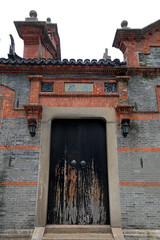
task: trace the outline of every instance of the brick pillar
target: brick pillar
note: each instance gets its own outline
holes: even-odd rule
[[[127,120],[129,123],[130,119],[130,115],[132,112],[134,108],[134,106],[129,105],[128,96],[128,91],[127,86],[128,88],[128,82],[130,78],[129,76],[118,76],[117,75],[116,80],[118,84],[119,101],[119,102],[115,108],[117,112],[117,118],[120,118],[120,122],[123,123],[123,121]]]
[[[127,85],[128,87],[128,82],[130,78],[129,76],[117,76],[116,79],[118,87],[119,99],[119,104],[124,104],[122,105],[126,104],[124,105],[128,104],[128,92]]]
[[[42,75],[34,75],[32,76],[28,76],[28,78],[29,78],[31,82],[30,93],[30,104],[39,104],[39,95],[41,88]]]

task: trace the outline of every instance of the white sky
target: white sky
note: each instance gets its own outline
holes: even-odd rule
[[[128,21],[128,27],[133,28],[142,28],[156,21],[160,18],[160,0],[154,0],[150,1],[144,0],[72,0],[48,0],[44,1],[40,0],[4,0],[0,8],[0,57],[7,57],[9,50],[10,41],[9,34],[12,34],[15,40],[16,53],[23,58],[23,42],[19,37],[16,31],[13,21],[24,21],[26,17],[29,17],[29,11],[33,9],[37,11],[39,21],[46,21],[46,17],[50,17],[53,23],[57,23],[61,44],[61,52],[62,58],[72,59],[70,58],[79,59],[102,59],[105,48],[108,48],[112,60],[116,58],[123,60],[120,50],[113,48],[112,45],[115,34],[117,28],[121,28],[120,25],[123,19]]]

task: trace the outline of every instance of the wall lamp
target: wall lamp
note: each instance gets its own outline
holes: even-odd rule
[[[29,104],[27,105],[23,105],[25,110],[27,119],[29,132],[32,138],[33,137],[34,137],[36,133],[36,128],[38,125],[39,117],[40,119],[42,111],[42,107],[41,105],[33,104]]]
[[[122,123],[122,128],[124,138],[125,136],[126,138],[130,130],[130,119],[123,119],[121,125]]]
[[[128,134],[130,130],[130,122],[132,111],[133,113],[134,106],[127,104],[118,104],[115,108],[117,112],[118,115],[117,115],[120,119],[120,123],[122,130],[123,136],[126,137],[127,137]]]
[[[36,131],[35,132],[36,129],[36,124],[35,120],[31,120],[29,124],[28,125],[29,132],[32,138],[33,136],[34,138]]]

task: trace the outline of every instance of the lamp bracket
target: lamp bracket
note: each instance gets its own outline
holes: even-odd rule
[[[39,117],[40,119],[42,111],[42,107],[41,105],[33,104],[29,104],[27,105],[23,105],[27,116],[28,126],[33,120],[35,123],[37,128]]]
[[[133,110],[135,106],[129,105],[118,104],[115,108],[118,113],[120,114],[124,114],[128,115],[133,112]]]

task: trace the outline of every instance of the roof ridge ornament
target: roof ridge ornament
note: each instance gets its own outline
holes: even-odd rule
[[[103,59],[106,60],[111,60],[111,56],[108,56],[108,48],[105,48],[105,53],[103,55]]]
[[[11,42],[11,44],[9,48],[9,52],[8,57],[10,59],[23,59],[17,55],[15,51],[15,42],[13,37],[12,34],[9,34]]]
[[[10,49],[9,50],[9,54],[15,55],[15,44],[13,36],[10,34],[9,34],[11,42]]]

